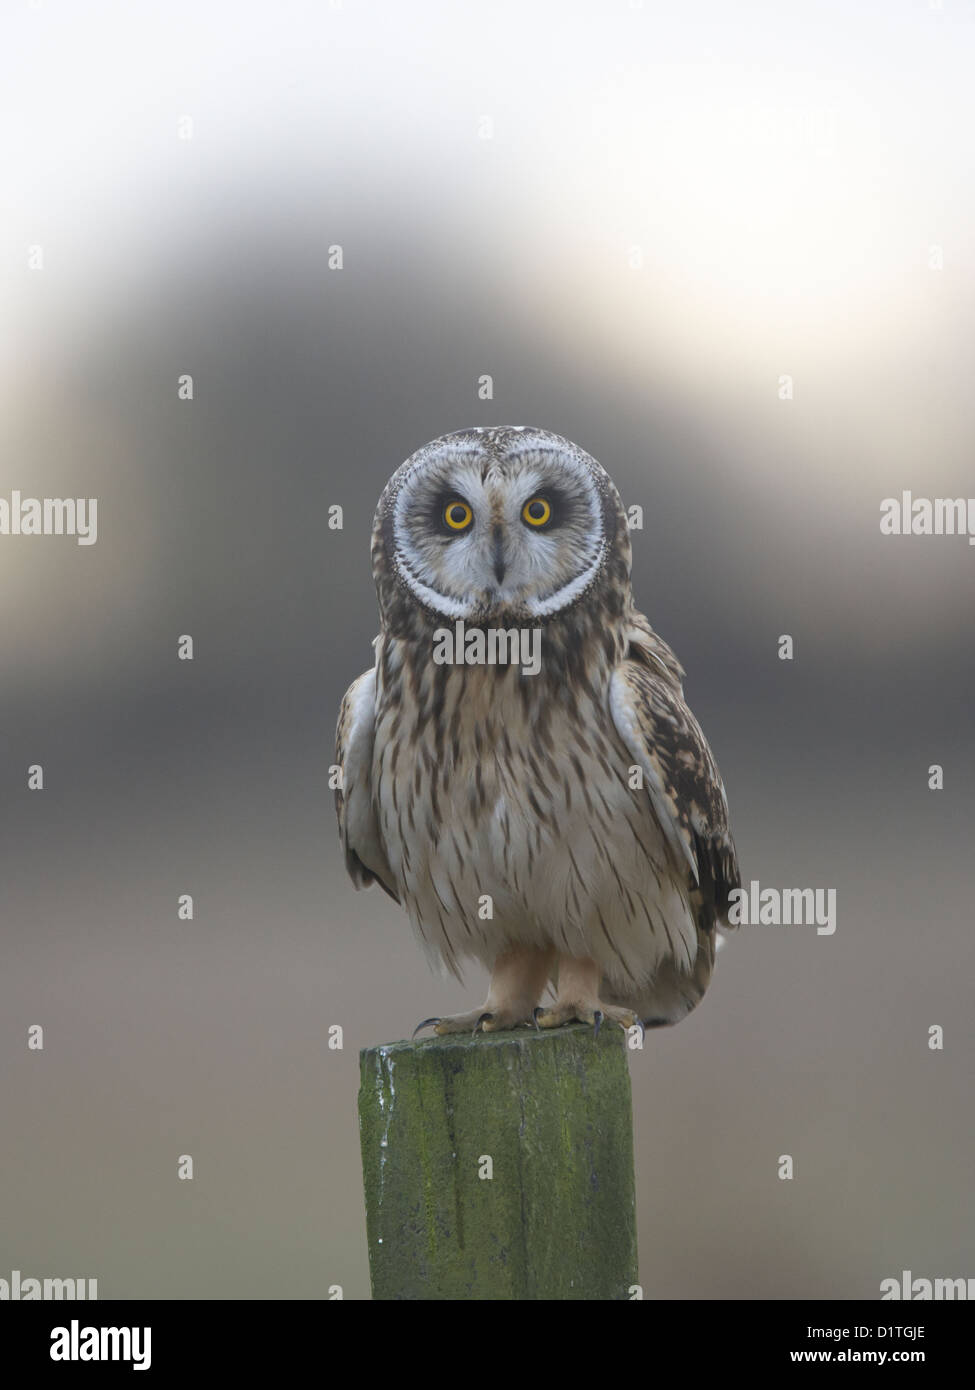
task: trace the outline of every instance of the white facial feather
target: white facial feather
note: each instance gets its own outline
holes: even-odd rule
[[[580,599],[598,575],[606,556],[602,500],[596,481],[600,467],[582,451],[554,437],[523,429],[512,446],[497,457],[489,447],[490,431],[456,440],[449,437],[415,455],[402,469],[393,511],[394,558],[401,578],[422,605],[449,619],[483,617],[502,611],[536,619],[551,617]],[[444,508],[455,500],[469,505],[474,516],[468,530],[452,535],[441,522]],[[552,503],[551,523],[534,528],[523,519],[525,504],[537,496]],[[496,566],[500,548],[504,577],[498,581]]]

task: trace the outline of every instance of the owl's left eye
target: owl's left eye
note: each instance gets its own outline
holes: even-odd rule
[[[534,527],[541,527],[547,524],[551,517],[551,506],[547,499],[540,497],[532,497],[524,506],[522,512],[522,518],[528,524]]]
[[[453,531],[458,532],[467,529],[471,524],[473,517],[472,509],[467,503],[460,500],[453,500],[445,507],[443,515],[446,525]]]

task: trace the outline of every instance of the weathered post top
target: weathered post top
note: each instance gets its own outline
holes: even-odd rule
[[[375,1299],[627,1299],[637,1278],[631,1097],[625,1035],[609,1026],[596,1038],[591,1027],[580,1025],[541,1033],[524,1029],[468,1037],[457,1035],[378,1046],[362,1050],[359,1110],[372,1290]]]

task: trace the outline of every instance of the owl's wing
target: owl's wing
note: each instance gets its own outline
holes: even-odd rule
[[[652,629],[642,614],[632,613],[627,654],[612,675],[609,706],[616,727],[635,763],[642,769],[652,811],[678,863],[687,865],[705,928],[727,919],[730,891],[740,887],[740,875],[735,847],[728,826],[728,807],[722,780],[703,732],[684,700],[682,686],[683,670],[669,647]]]
[[[343,698],[336,733],[336,763],[342,770],[342,785],[335,793],[340,839],[344,848],[347,869],[356,887],[362,888],[376,881],[394,900],[398,898],[381,833],[372,791],[372,767],[375,721],[376,672],[372,668],[359,677],[350,687]]]

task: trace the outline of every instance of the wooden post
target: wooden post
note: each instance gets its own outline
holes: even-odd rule
[[[474,1036],[458,1035],[385,1045],[362,1050],[359,1110],[372,1290],[375,1299],[531,1300],[536,1299],[628,1299],[637,1274],[631,1097],[625,1034],[606,1024],[597,1039],[590,1027],[579,1025],[545,1032],[526,1029]]]

